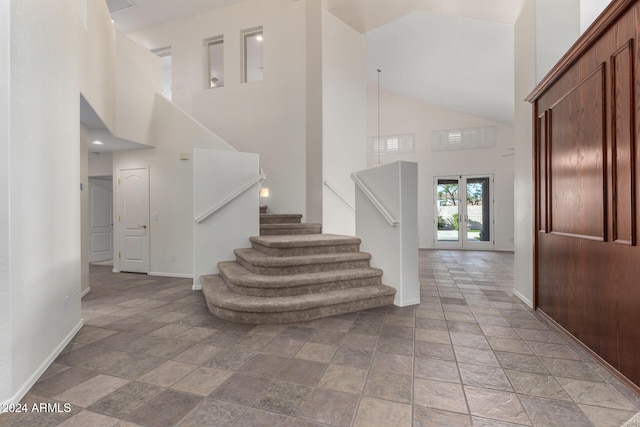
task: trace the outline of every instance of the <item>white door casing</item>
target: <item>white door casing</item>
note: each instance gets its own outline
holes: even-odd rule
[[[149,168],[137,168],[135,169],[120,169],[118,173],[117,191],[118,195],[117,217],[118,233],[118,271],[149,273]]]
[[[113,217],[112,178],[107,179],[95,178],[89,178],[89,262],[98,262],[113,259]]]

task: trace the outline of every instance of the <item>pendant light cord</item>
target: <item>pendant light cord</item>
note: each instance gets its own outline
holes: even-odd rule
[[[377,161],[378,159],[376,166],[380,166],[382,164],[380,160],[381,141],[380,134],[380,77],[381,69],[377,69],[378,84],[377,85]]]

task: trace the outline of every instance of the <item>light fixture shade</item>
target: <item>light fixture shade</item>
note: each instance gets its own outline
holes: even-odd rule
[[[268,198],[269,196],[269,188],[265,188],[267,187],[260,189],[260,197],[263,198]]]

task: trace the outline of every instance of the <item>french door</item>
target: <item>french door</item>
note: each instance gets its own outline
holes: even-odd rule
[[[435,203],[434,224],[434,247],[446,249],[478,249],[489,250],[494,249],[493,175],[469,175],[467,176],[447,176],[434,178]]]

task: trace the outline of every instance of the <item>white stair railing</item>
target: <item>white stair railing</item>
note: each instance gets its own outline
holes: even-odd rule
[[[352,179],[358,187],[391,226],[395,227],[399,225],[400,221],[394,218],[392,214],[388,211],[382,203],[356,173],[352,173],[351,176]]]
[[[355,207],[347,198],[344,194],[337,189],[337,188],[327,181],[324,181],[324,185],[328,188],[341,200],[352,210],[355,211]]]
[[[266,176],[262,174],[252,179],[225,198],[217,204],[195,219],[196,223],[201,223],[217,212],[223,208],[231,202],[259,183],[265,180]]]

